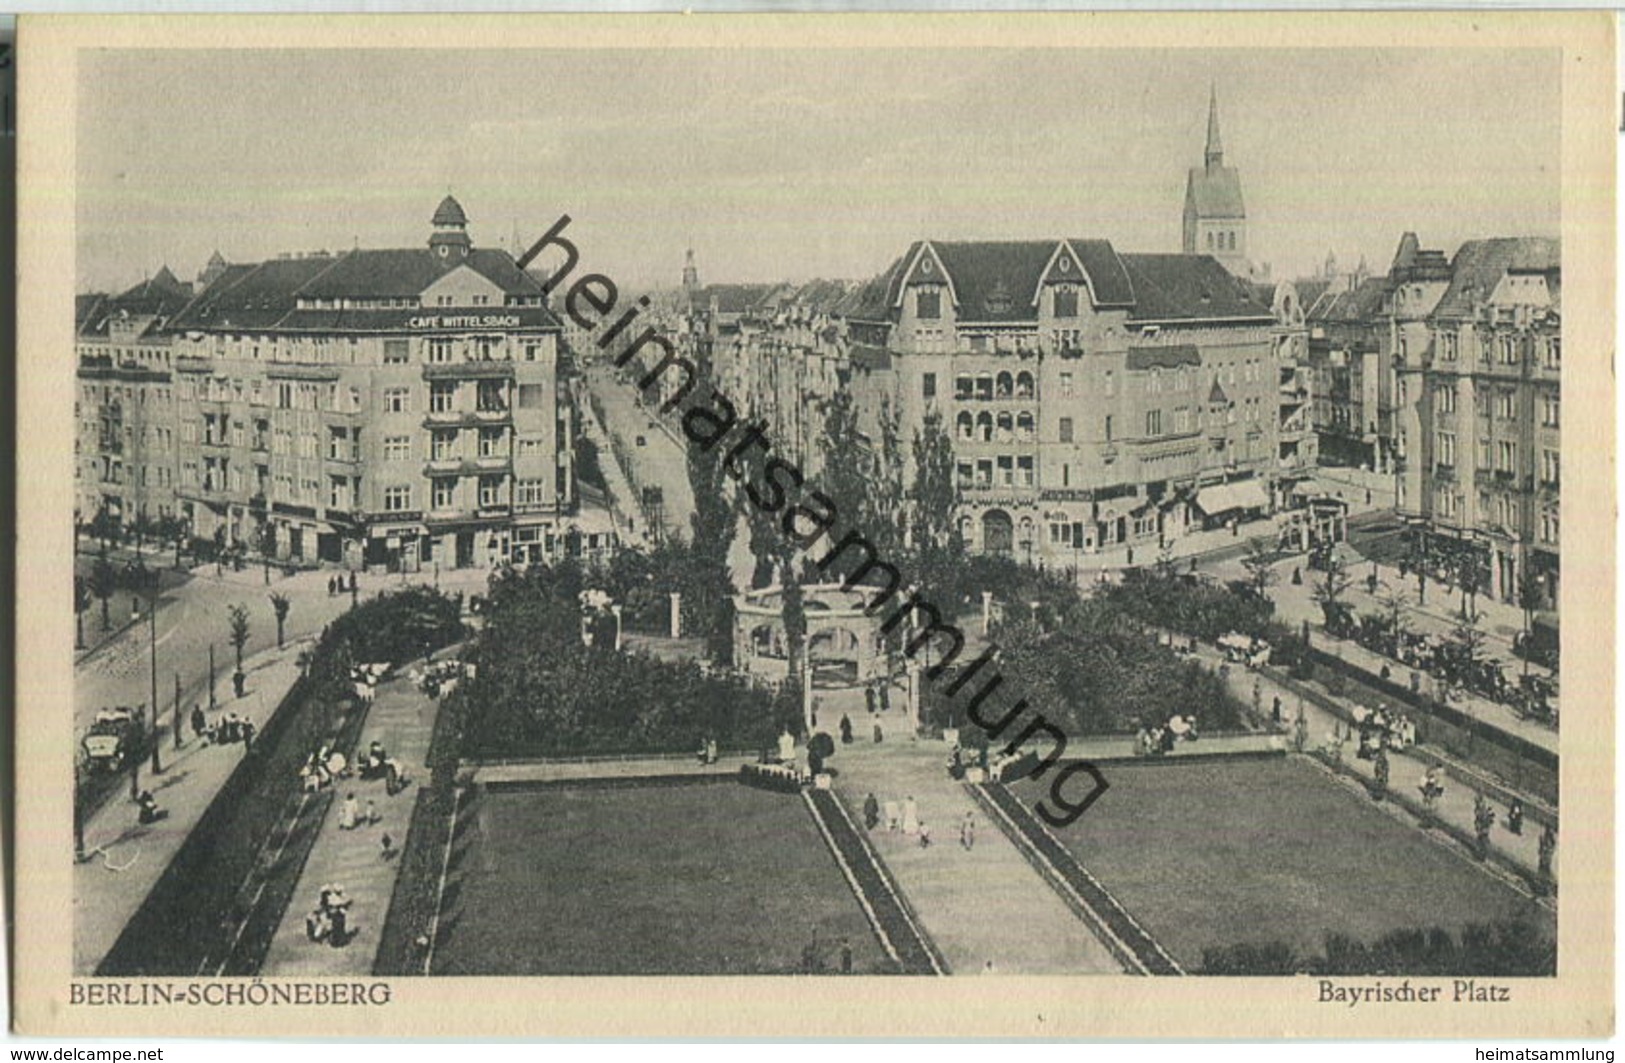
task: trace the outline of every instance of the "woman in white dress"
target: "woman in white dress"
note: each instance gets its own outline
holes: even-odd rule
[[[349,830],[356,828],[359,817],[359,806],[355,794],[351,792],[345,799],[341,807],[339,823],[340,829]]]

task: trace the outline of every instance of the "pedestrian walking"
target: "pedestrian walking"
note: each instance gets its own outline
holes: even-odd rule
[[[207,720],[200,704],[195,704],[190,715],[190,724],[196,738],[201,739],[207,730]]]
[[[867,710],[870,715],[875,714],[877,698],[875,689],[873,685],[870,685],[865,688],[865,698]]]
[[[960,840],[963,848],[968,851],[973,850],[975,839],[975,821],[973,812],[967,811],[961,823],[960,832]]]
[[[1276,726],[1280,726],[1283,722],[1282,711],[1282,701],[1278,694],[1273,697],[1272,704],[1272,721]]]
[[[882,724],[878,718],[874,721],[873,728],[873,742],[879,745],[883,740],[883,733]]]
[[[357,826],[359,817],[359,804],[353,791],[345,799],[342,805],[339,823],[339,828],[343,830],[352,830]]]
[[[873,831],[879,821],[880,813],[880,805],[874,794],[870,792],[866,797],[863,806],[863,816],[866,829]]]
[[[851,974],[853,970],[853,952],[849,940],[843,937],[840,941],[840,968],[842,974]]]
[[[842,744],[850,745],[853,741],[853,728],[849,716],[843,713],[841,717],[839,726]]]
[[[931,835],[929,825],[922,820],[918,825],[919,846],[923,849],[929,848],[931,843]]]
[[[376,807],[373,799],[369,798],[366,803],[365,810],[365,820],[368,825],[375,825],[380,822],[381,817]]]
[[[1507,814],[1506,825],[1509,832],[1515,835],[1521,835],[1524,816],[1524,807],[1520,799],[1514,798],[1510,803]]]
[[[384,832],[381,837],[380,841],[381,847],[381,859],[386,861],[392,858],[394,854],[393,840],[391,836],[388,832]]]
[[[247,756],[250,750],[255,737],[256,729],[254,723],[250,720],[244,719],[240,728],[241,737],[244,749],[244,755]]]

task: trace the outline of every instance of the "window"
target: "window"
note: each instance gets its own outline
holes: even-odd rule
[[[1439,432],[1436,437],[1436,464],[1453,467],[1455,463],[1455,446],[1456,438],[1453,433]]]
[[[975,433],[973,416],[967,411],[961,411],[956,418],[957,435],[959,439],[968,441],[974,439]]]
[[[402,387],[384,389],[383,395],[385,412],[390,413],[399,413],[410,412],[410,389]]]
[[[1546,483],[1554,485],[1558,484],[1560,480],[1560,451],[1547,448],[1542,450],[1542,480]]]
[[[1509,366],[1518,364],[1518,354],[1516,338],[1510,335],[1500,337],[1498,343],[1499,360],[1500,364]]]
[[[543,407],[544,385],[540,384],[520,384],[517,389],[517,406],[522,409],[534,409]]]
[[[1062,318],[1072,318],[1078,316],[1079,302],[1078,291],[1073,288],[1056,288],[1054,295],[1054,316]]]
[[[1550,544],[1558,544],[1560,540],[1559,535],[1559,513],[1553,510],[1543,512],[1541,519],[1541,541]]]
[[[998,482],[1000,486],[1011,486],[1014,482],[1013,470],[1014,466],[1013,458],[1008,455],[1002,455],[997,458]]]
[[[1151,410],[1146,412],[1146,435],[1150,436],[1154,436],[1162,434],[1162,410]]]
[[[383,492],[383,504],[385,512],[403,512],[409,510],[411,506],[412,487],[403,485],[386,487]]]
[[[453,509],[455,505],[455,478],[443,477],[432,480],[432,509],[437,511]]]
[[[1074,393],[1073,376],[1072,372],[1061,372],[1059,375],[1059,383],[1060,395],[1063,397],[1072,397]]]
[[[1458,343],[1458,335],[1453,332],[1441,332],[1439,336],[1442,361],[1453,362],[1457,360]]]
[[[501,456],[505,434],[502,429],[486,429],[482,428],[479,433],[478,448],[479,456],[483,458]]]
[[[937,386],[936,373],[928,372],[922,375],[922,399],[929,401],[936,397]]]
[[[1184,433],[1190,431],[1190,415],[1188,407],[1182,406],[1175,408],[1173,414],[1173,432],[1178,433]]]
[[[1105,372],[1103,393],[1107,396],[1115,396],[1115,384],[1113,371],[1108,370]]]
[[[349,499],[350,495],[348,478],[340,477],[329,477],[329,494],[328,505],[333,508],[340,509],[349,509]]]
[[[1553,393],[1543,397],[1542,414],[1542,425],[1549,427],[1560,427],[1560,420],[1559,397]]]
[[[1478,446],[1478,455],[1477,468],[1486,472],[1493,470],[1493,458],[1492,441],[1488,439],[1480,439]]]
[[[1104,440],[1109,443],[1113,440],[1113,419],[1112,415],[1106,415],[1104,422]]]
[[[430,413],[448,413],[453,411],[456,392],[456,381],[432,381],[430,387]]]
[[[1512,441],[1501,441],[1498,445],[1498,471],[1511,473],[1515,471],[1517,459],[1517,444]]]
[[[515,487],[515,497],[516,505],[523,507],[532,507],[544,505],[548,502],[546,495],[546,481],[537,479],[516,480]]]
[[[1513,420],[1516,416],[1516,396],[1514,391],[1503,389],[1496,394],[1496,416],[1503,420]]]
[[[1560,369],[1560,338],[1554,336],[1547,340],[1544,350],[1544,368],[1553,370]]]
[[[959,462],[956,467],[957,477],[957,483],[960,488],[970,488],[973,484],[973,465],[969,462]]]
[[[327,457],[331,460],[343,460],[347,459],[348,443],[348,433],[343,427],[329,427],[329,443]]]
[[[383,351],[383,363],[388,364],[406,364],[409,360],[410,342],[406,339],[385,339]]]
[[[384,460],[389,461],[396,461],[409,460],[411,455],[411,441],[409,436],[390,436],[384,438]]]
[[[955,398],[960,401],[966,401],[972,399],[974,394],[974,379],[966,374],[956,377],[955,386]]]
[[[1062,487],[1070,487],[1070,465],[1063,463],[1061,467],[1062,477]]]
[[[1435,392],[1436,400],[1436,413],[1454,413],[1456,408],[1456,393],[1453,386],[1445,385],[1437,388]]]
[[[438,461],[451,460],[457,457],[457,446],[458,432],[454,430],[436,430],[431,433],[431,443],[430,456],[432,461]]]
[[[976,487],[985,488],[992,486],[993,478],[993,463],[991,459],[979,459],[977,463],[976,476]]]
[[[529,362],[534,362],[538,360],[540,352],[540,344],[533,342],[526,342],[523,347],[523,360]]]
[[[294,406],[294,393],[292,383],[278,383],[278,398],[277,407],[283,409],[292,409]]]
[[[1063,443],[1069,443],[1073,442],[1073,419],[1070,417],[1062,417],[1059,421],[1059,441]]]
[[[916,317],[922,319],[940,319],[940,292],[934,289],[917,291],[916,296]]]
[[[1020,485],[1029,487],[1035,485],[1035,468],[1033,456],[1019,456],[1017,459],[1018,481]]]

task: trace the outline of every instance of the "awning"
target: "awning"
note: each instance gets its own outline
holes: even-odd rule
[[[1236,510],[1259,509],[1267,508],[1269,503],[1262,484],[1255,480],[1249,480],[1233,483],[1215,485],[1199,489],[1194,501],[1196,506],[1210,517]]]

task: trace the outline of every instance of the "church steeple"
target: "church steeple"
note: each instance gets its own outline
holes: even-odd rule
[[[1216,85],[1210,84],[1210,99],[1205,156],[1205,165],[1209,172],[1223,165],[1223,150],[1218,118],[1216,95]]]

